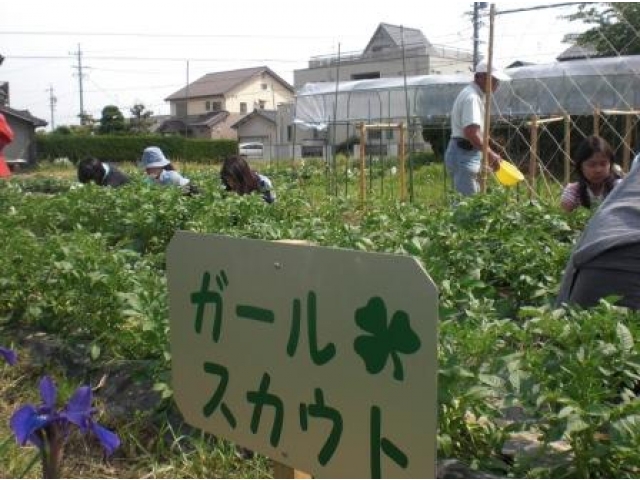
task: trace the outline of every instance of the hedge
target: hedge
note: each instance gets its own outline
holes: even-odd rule
[[[154,145],[160,147],[169,159],[205,163],[217,163],[227,156],[238,152],[238,141],[225,139],[217,140],[189,139],[176,136],[138,136],[104,135],[87,136],[73,135],[50,134],[37,136],[37,144],[38,160],[51,160],[65,157],[75,163],[84,157],[93,156],[105,161],[116,162],[138,162],[145,147]]]

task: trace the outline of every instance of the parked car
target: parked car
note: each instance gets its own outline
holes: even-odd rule
[[[264,151],[264,145],[259,142],[249,142],[247,143],[243,143],[239,144],[239,154],[248,158],[262,158]]]

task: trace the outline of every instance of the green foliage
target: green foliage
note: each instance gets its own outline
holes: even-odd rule
[[[113,105],[108,105],[103,108],[99,126],[97,130],[101,134],[113,134],[124,133],[127,128],[125,121],[124,116],[118,107]]]
[[[636,55],[640,53],[640,37],[638,33],[640,26],[640,5],[636,2],[603,2],[601,3],[586,3],[579,6],[578,11],[567,18],[572,21],[579,20],[587,24],[596,25],[590,29],[578,35],[575,40],[578,44],[595,48],[598,53],[603,56]]]
[[[94,136],[59,134],[53,134],[36,137],[38,158],[42,160],[66,157],[76,162],[87,156],[94,156],[104,160],[119,162],[137,162],[144,148],[153,145],[160,147],[168,158],[175,160],[209,163],[216,163],[221,161],[224,157],[237,152],[237,142],[230,140],[210,140],[188,139],[176,136],[144,136],[102,135]]]
[[[149,110],[142,104],[138,103],[133,106],[130,110],[132,117],[130,121],[130,129],[132,133],[140,134],[147,133],[153,121],[151,118],[153,112]]]
[[[407,160],[408,162],[412,162],[414,167],[424,166],[429,164],[436,160],[436,155],[432,152],[411,152]]]
[[[448,121],[443,120],[442,124],[435,126],[430,126],[423,128],[422,137],[431,145],[435,158],[439,161],[444,161],[444,155],[451,132],[450,125]]]
[[[65,125],[64,125],[56,127],[53,133],[60,135],[71,135],[72,131],[70,127]]]
[[[337,144],[335,148],[336,153],[347,155],[352,155],[354,145],[359,145],[360,141],[359,136],[352,136],[347,139]]]
[[[640,403],[640,315],[602,302],[596,309],[555,309],[551,308],[567,257],[591,213],[585,210],[569,216],[545,203],[524,201],[502,188],[470,199],[455,198],[455,208],[427,191],[441,190],[441,164],[431,164],[419,169],[419,198],[430,198],[410,205],[370,193],[366,209],[352,198],[327,196],[324,164],[309,163],[292,172],[288,168],[260,169],[274,181],[279,201],[269,206],[258,195],[240,196],[222,193],[216,171],[193,171],[191,177],[202,189],[200,196],[183,197],[177,189],[153,187],[135,176],[132,184],[116,190],[87,185],[78,188],[65,180],[21,180],[18,176],[0,185],[0,227],[4,234],[0,247],[0,316],[7,326],[47,331],[86,347],[94,361],[125,358],[152,361],[155,388],[169,400],[172,392],[166,381],[169,364],[168,315],[164,252],[174,232],[179,229],[257,239],[302,239],[324,246],[409,255],[419,258],[440,290],[438,405],[438,455],[458,458],[472,466],[504,477],[637,477],[640,473]],[[176,439],[165,446],[166,430],[146,443],[133,435],[125,441],[132,457],[142,456],[154,471],[162,469],[176,476],[216,476],[240,468],[229,443]],[[387,375],[402,375],[402,354],[416,348],[400,312],[385,312],[377,305],[377,316],[362,316],[363,335],[358,347],[370,370]],[[526,431],[539,435],[547,464],[539,465],[522,455],[507,463],[501,451],[511,432]],[[548,446],[558,440],[565,440],[569,453],[556,453]],[[505,410],[518,409],[522,418],[506,421]],[[258,471],[243,471],[244,476],[266,476],[260,459]],[[175,453],[182,459],[171,466],[160,465],[164,456],[175,460]],[[347,179],[350,194],[355,195],[355,180]],[[383,335],[394,331],[393,343]]]

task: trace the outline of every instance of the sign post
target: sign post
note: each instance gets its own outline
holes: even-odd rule
[[[173,387],[178,406],[188,423],[317,477],[402,478],[435,477],[437,410],[437,289],[420,264],[410,257],[179,232],[170,243],[167,254]]]

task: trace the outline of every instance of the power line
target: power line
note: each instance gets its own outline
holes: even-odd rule
[[[506,14],[525,12],[530,11],[534,11],[552,8],[558,8],[568,6],[572,6],[583,5],[591,2],[565,2],[563,3],[541,5],[530,7],[525,7],[516,9],[506,10],[497,10],[495,14],[497,15]]]
[[[181,34],[126,32],[100,32],[78,31],[5,31],[0,31],[0,35],[27,35],[50,36],[96,36],[119,37],[168,38],[246,38],[253,39],[258,38],[291,40],[289,39],[333,39],[335,36],[313,36],[309,35],[299,36],[284,35],[244,34]],[[358,38],[358,36],[350,35],[354,38]]]
[[[143,61],[166,61],[185,62],[188,58],[180,57],[159,57],[137,56],[99,55],[94,54],[88,55],[85,52],[84,58],[92,60],[102,60]],[[240,61],[255,62],[301,63],[309,60],[295,60],[280,58],[240,58],[236,57],[230,58],[211,58],[203,57],[197,58],[189,57],[188,61],[225,62]],[[68,56],[52,55],[11,55],[6,58],[22,60],[51,60],[68,59]],[[468,53],[467,50],[451,45],[441,45],[431,44],[430,48],[446,48],[460,52]],[[422,47],[426,47],[423,42],[406,43],[405,48]],[[334,58],[332,53],[327,55],[319,55],[310,57],[310,59],[321,57]],[[351,53],[362,54],[363,51],[348,52],[347,55]]]
[[[188,59],[177,57],[148,57],[126,56],[108,56],[92,55],[90,56],[84,55],[85,58],[92,60],[112,60],[135,61],[167,61],[184,62]],[[300,60],[268,58],[255,59],[247,58],[219,58],[195,58],[189,57],[188,61],[227,62],[237,61],[258,62],[301,63]],[[37,56],[25,55],[9,55],[5,58],[19,60],[68,60],[69,56],[51,55],[41,55]]]

